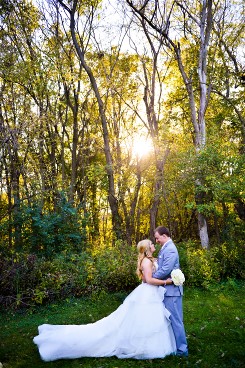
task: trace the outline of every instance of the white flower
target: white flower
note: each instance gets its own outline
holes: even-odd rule
[[[171,277],[174,284],[174,285],[178,286],[183,285],[184,281],[185,281],[185,277],[183,273],[180,269],[174,269],[171,273]]]

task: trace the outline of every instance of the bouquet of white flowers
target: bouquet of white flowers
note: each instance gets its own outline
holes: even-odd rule
[[[171,277],[174,284],[174,285],[179,286],[183,285],[184,281],[185,281],[185,277],[183,273],[180,269],[174,269],[171,273]]]

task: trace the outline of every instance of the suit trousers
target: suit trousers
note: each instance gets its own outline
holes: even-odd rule
[[[172,326],[173,331],[175,336],[177,350],[177,354],[181,353],[179,354],[188,353],[188,348],[185,330],[183,322],[182,296],[165,296],[164,298],[164,302],[165,306],[171,314],[170,318]]]

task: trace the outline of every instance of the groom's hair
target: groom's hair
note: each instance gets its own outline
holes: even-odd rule
[[[163,226],[158,226],[154,231],[154,233],[158,232],[160,236],[161,235],[165,235],[164,234],[169,237],[170,237],[170,231],[168,230],[169,229]]]

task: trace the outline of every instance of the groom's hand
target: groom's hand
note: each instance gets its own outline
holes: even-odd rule
[[[173,283],[173,282],[171,278],[169,278],[164,281],[166,281],[166,285],[174,284]]]

